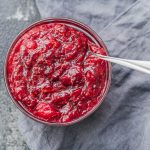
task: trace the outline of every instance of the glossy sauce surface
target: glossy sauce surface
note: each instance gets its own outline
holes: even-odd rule
[[[53,23],[48,23],[46,24],[42,24],[32,28],[21,37],[15,45],[11,51],[8,58],[7,67],[8,82],[11,93],[16,101],[22,104],[23,107],[28,111],[35,117],[45,121],[59,123],[70,122],[84,115],[88,112],[98,103],[100,98],[104,93],[104,89],[107,82],[107,62],[103,61],[92,54],[91,51],[103,54],[106,54],[102,47],[97,46],[84,34],[82,32],[70,27],[63,24]]]

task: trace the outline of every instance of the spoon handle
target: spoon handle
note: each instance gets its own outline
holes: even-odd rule
[[[140,71],[145,73],[150,74],[150,61],[146,61],[134,60],[123,59],[119,58],[104,56],[105,55],[95,54],[99,57],[101,57],[101,59],[114,63],[127,67],[133,69]]]

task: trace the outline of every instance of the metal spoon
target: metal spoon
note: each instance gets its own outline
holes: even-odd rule
[[[133,60],[125,59],[118,58],[106,56],[92,52],[92,53],[98,57],[99,57],[104,60],[114,63],[130,68],[136,70],[149,74],[150,74],[150,61]]]

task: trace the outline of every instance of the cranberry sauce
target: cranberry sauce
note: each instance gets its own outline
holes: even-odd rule
[[[61,123],[70,122],[84,115],[88,112],[100,101],[100,96],[104,95],[104,88],[107,81],[106,73],[107,71],[107,62],[106,62],[95,56],[91,52],[91,51],[103,54],[105,54],[103,47],[97,47],[94,43],[90,41],[88,37],[80,31],[66,25],[58,23],[46,23],[34,27],[27,32],[20,38],[12,49],[8,57],[7,68],[7,75],[9,88],[12,95],[15,100],[22,104],[23,107],[28,111],[35,117],[42,120],[50,122]]]

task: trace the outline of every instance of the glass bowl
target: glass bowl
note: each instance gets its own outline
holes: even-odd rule
[[[5,59],[4,70],[4,77],[7,90],[13,102],[19,109],[22,112],[27,116],[31,118],[36,121],[49,125],[60,125],[64,126],[73,124],[78,122],[86,118],[91,114],[100,106],[104,99],[107,93],[110,86],[111,78],[111,65],[108,61],[107,64],[107,71],[106,76],[107,80],[104,88],[102,96],[100,98],[98,103],[89,111],[84,115],[70,122],[64,123],[54,123],[46,121],[44,121],[34,116],[22,106],[19,102],[15,100],[11,92],[10,93],[10,88],[8,82],[7,73],[7,69],[8,57],[12,49],[16,43],[20,38],[24,34],[32,28],[38,25],[46,23],[62,23],[68,26],[70,26],[79,30],[88,36],[96,45],[101,46],[103,47],[107,55],[108,55],[108,52],[106,47],[103,41],[102,40],[91,28],[84,24],[78,21],[66,18],[49,18],[47,19],[41,20],[34,23],[29,26],[25,29],[19,33],[12,43],[8,51]]]

